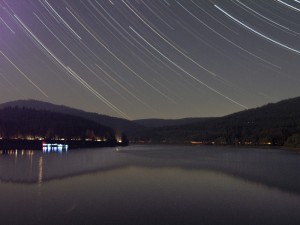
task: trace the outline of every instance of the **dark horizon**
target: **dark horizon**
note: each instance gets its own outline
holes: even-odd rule
[[[66,107],[70,109],[80,110],[84,112],[91,113],[96,113],[100,115],[117,118],[126,119],[121,117],[117,115],[112,115],[104,114],[100,112],[87,111],[86,109],[76,108],[71,106],[53,103],[51,102],[38,100],[36,99],[20,99],[16,100],[10,101],[0,103],[0,105],[2,108],[6,106],[15,105],[18,107],[23,106],[23,105],[27,108],[39,108],[44,109],[43,104],[48,104],[59,107]],[[300,96],[296,96],[296,97],[284,99],[274,102],[267,102],[267,103],[260,106],[255,107],[247,109],[243,109],[238,111],[223,115],[218,116],[196,117],[198,116],[192,117],[192,116],[176,118],[167,118],[151,117],[135,119],[129,119],[129,121],[133,121],[154,120],[178,120],[191,119],[212,118],[219,118],[229,116],[236,113],[240,113],[244,111],[253,110],[257,109],[258,108],[264,107],[270,104],[276,104],[282,102],[293,100],[297,100]],[[34,106],[30,106],[32,102],[37,104]]]

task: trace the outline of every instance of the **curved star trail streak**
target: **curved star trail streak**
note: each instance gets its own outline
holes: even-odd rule
[[[85,87],[90,91],[99,99],[102,101],[112,109],[125,118],[129,119],[130,117],[128,116],[120,110],[109,101],[100,94],[94,89],[85,81],[71,69],[67,66],[66,66],[42,43],[28,28],[16,15],[14,15],[16,18],[20,23],[32,37],[35,41],[39,43],[44,49],[50,55],[67,71],[78,81]],[[18,71],[31,83],[43,94],[47,97],[49,97],[35,84],[21,71],[0,51],[1,54],[8,60],[9,60]]]
[[[1,22],[14,34],[15,34],[15,30],[14,32],[13,29],[11,29],[7,23],[0,17]]]
[[[241,50],[246,52],[251,55],[269,64],[275,67],[279,68],[279,67],[266,60],[265,60],[258,56],[250,52],[236,44],[229,40],[225,37],[216,31],[212,28],[210,27],[202,21],[189,11],[181,4],[178,2],[177,2],[179,5],[193,17],[202,24],[210,30],[225,40],[237,47]],[[216,4],[215,6],[217,7]]]
[[[5,59],[21,74],[26,80],[30,83],[41,93],[46,97],[48,97],[48,95],[39,87],[22,71],[5,55],[1,50],[0,52]]]
[[[300,54],[300,51],[290,47],[271,38],[259,32],[245,24],[234,17],[218,6],[216,5],[214,5],[215,7],[229,17],[236,22],[249,30],[262,37],[273,43],[274,43],[289,50],[298,54]]]
[[[158,93],[167,99],[174,103],[175,103],[175,101],[162,92],[157,88],[155,87],[140,75],[131,68],[122,60],[114,53],[101,41],[93,34],[91,30],[87,28],[84,24],[74,17],[77,21],[92,37],[108,52],[119,62],[128,70],[138,78],[143,81],[143,82],[149,86]]]
[[[129,28],[136,34],[152,48],[156,51],[163,57],[172,64],[183,72],[196,81],[200,83],[207,88],[212,91],[223,97],[232,102],[240,106],[245,109],[249,109],[247,107],[230,98],[227,96],[226,96],[215,89],[211,87],[202,81],[198,79],[194,76],[179,66],[174,62],[171,60],[158,50],[145,39],[131,27]]]
[[[290,30],[290,29],[272,20],[268,18],[256,11],[251,8],[238,0],[235,1],[247,9],[251,12],[252,12],[257,15],[269,22],[271,22],[268,24],[273,24],[279,27],[278,29],[285,31],[284,30],[284,29],[287,30],[287,32],[291,32],[295,34],[293,35],[295,35],[299,34],[295,32]],[[283,29],[281,29],[282,27]]]
[[[88,66],[74,53],[55,35],[41,19],[34,13],[34,14],[38,19],[46,28],[59,42],[60,43],[66,48],[69,53],[73,56],[88,70],[100,80],[107,85],[114,91],[120,95],[120,97],[122,97],[117,91],[106,82],[102,79]]]
[[[77,38],[81,40],[81,38],[69,25],[56,11],[49,3],[45,0],[45,2],[50,9],[59,20],[73,33]]]
[[[93,112],[134,119],[157,117],[166,118],[201,117],[220,116],[272,102],[300,95],[299,63],[300,45],[300,0],[276,0],[272,1],[250,0],[212,0],[208,1],[184,0],[39,0],[0,0],[0,103],[24,98],[40,100],[73,107]]]
[[[73,77],[77,80],[90,91],[98,98],[102,101],[103,101],[110,107],[125,118],[130,119],[130,117],[128,116],[111,103],[100,94],[85,81],[77,74],[70,68],[68,66],[67,69]]]
[[[275,0],[278,2],[290,8],[299,12],[300,12],[300,8],[299,10],[298,8],[291,5],[285,2],[280,0]]]
[[[4,80],[5,80],[8,85],[13,88],[14,92],[15,91],[23,97],[25,98],[26,96],[12,83],[1,73],[0,72],[0,77]],[[6,85],[2,85],[5,87],[6,87]]]

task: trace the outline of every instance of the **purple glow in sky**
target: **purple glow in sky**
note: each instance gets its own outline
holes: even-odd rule
[[[62,1],[49,0],[0,0],[0,103],[20,99],[35,99],[69,106],[85,110],[129,119],[152,118],[173,118],[219,116],[300,95],[300,5],[299,1],[219,0],[210,1],[182,0],[69,0]]]

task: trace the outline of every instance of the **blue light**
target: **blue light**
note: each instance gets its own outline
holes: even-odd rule
[[[68,145],[53,143],[51,144],[43,143],[43,153],[57,152],[62,153],[64,151],[66,151],[67,153],[68,149]]]

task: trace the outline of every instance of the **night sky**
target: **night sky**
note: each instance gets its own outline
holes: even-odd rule
[[[109,115],[131,119],[150,118],[174,118],[220,116],[288,98],[300,96],[300,0],[172,0],[0,0],[0,103],[21,99],[35,99]]]

